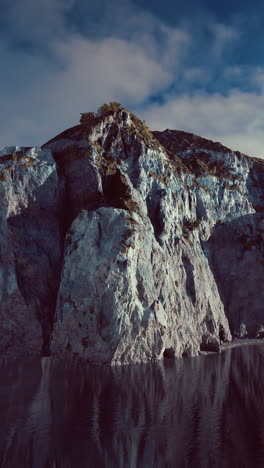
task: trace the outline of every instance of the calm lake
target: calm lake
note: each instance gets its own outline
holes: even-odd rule
[[[169,467],[211,468],[215,467],[232,468],[264,467],[264,345],[231,349],[220,354],[175,360],[166,360],[158,364],[118,368],[82,366],[73,362],[57,361],[50,358],[20,362],[5,360],[0,361],[1,376],[0,393],[0,467],[29,468],[136,468]]]

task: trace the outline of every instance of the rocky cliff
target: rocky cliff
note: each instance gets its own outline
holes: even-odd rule
[[[132,113],[123,109],[96,117],[89,122],[67,130],[39,148],[5,148],[0,154],[1,227],[0,232],[0,350],[2,354],[40,354],[73,355],[93,363],[123,364],[153,361],[168,356],[197,355],[200,349],[217,349],[220,337],[230,341],[231,336],[261,336],[264,328],[264,293],[261,285],[264,272],[264,161],[248,157],[223,146],[188,133],[171,130],[152,132]]]

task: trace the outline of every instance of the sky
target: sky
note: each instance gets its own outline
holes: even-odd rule
[[[0,123],[0,148],[12,145],[39,146],[65,129],[78,124],[81,112],[94,111],[105,102],[118,101],[146,121],[152,130],[178,129],[188,131],[222,143],[231,148],[253,156],[264,157],[264,3],[260,0],[169,0],[11,0],[0,0],[0,53],[1,73],[0,100],[1,104]]]

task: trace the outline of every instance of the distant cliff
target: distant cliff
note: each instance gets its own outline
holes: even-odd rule
[[[174,130],[153,133],[135,116],[124,109],[104,113],[66,131],[39,148],[5,148],[0,154],[1,225],[0,230],[0,353],[7,355],[57,354],[74,355],[93,363],[127,364],[153,361],[166,356],[196,355],[200,349],[218,349],[219,338],[229,340],[232,336],[262,336],[264,329],[264,289],[262,285],[264,274],[264,161],[232,151],[221,145],[188,133]]]

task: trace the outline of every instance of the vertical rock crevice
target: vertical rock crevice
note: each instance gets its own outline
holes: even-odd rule
[[[196,302],[196,291],[194,277],[194,267],[190,260],[187,256],[183,255],[182,260],[186,275],[186,291],[193,305],[195,306]]]
[[[150,220],[153,227],[155,237],[158,243],[161,244],[161,240],[160,237],[164,229],[164,219],[161,208],[161,192],[152,192],[147,196],[146,201],[148,216]]]

